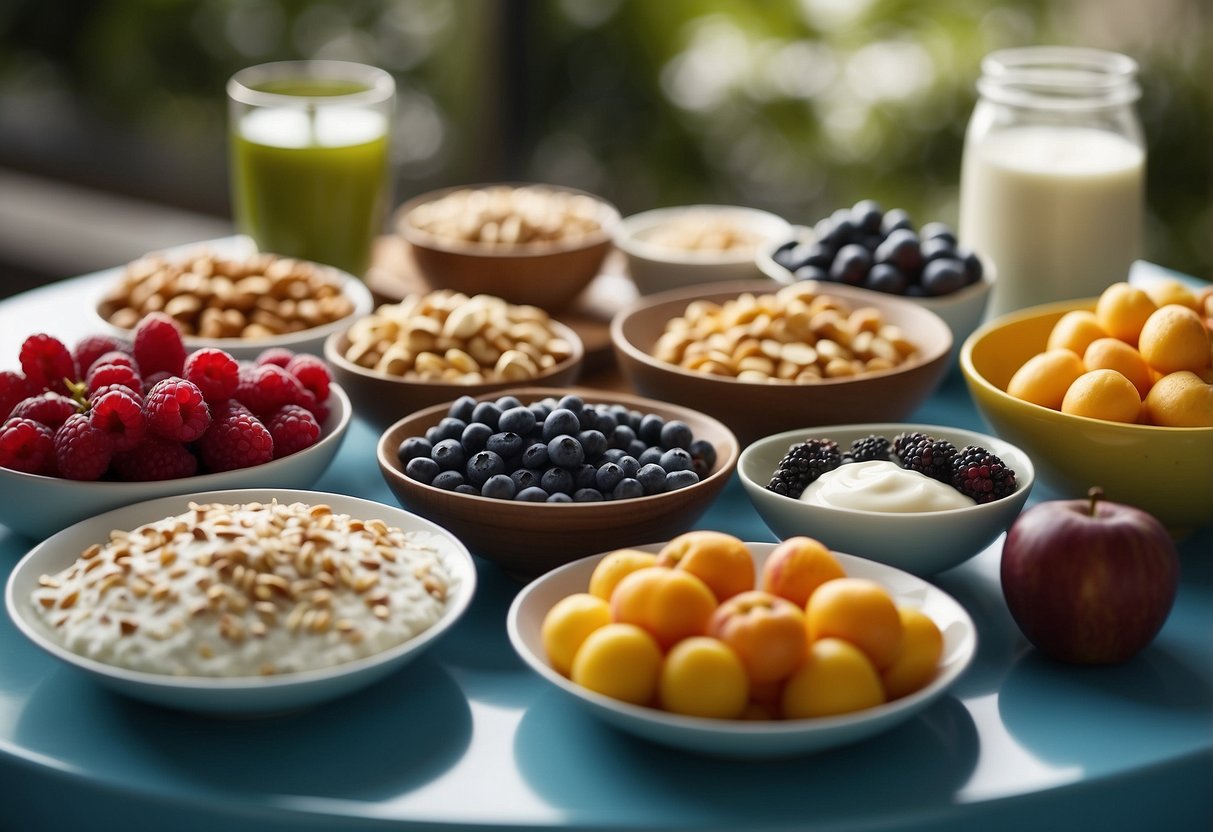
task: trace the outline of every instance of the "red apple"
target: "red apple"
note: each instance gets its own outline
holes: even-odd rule
[[[1138,508],[1102,500],[1102,490],[1092,487],[1087,500],[1061,500],[1039,503],[1021,514],[1007,532],[1001,563],[1001,582],[1010,613],[1023,633],[1041,652],[1063,661],[1088,664],[1107,664],[1125,661],[1146,647],[1161,629],[1172,607],[1177,589],[1179,565],[1175,544],[1160,521]]]

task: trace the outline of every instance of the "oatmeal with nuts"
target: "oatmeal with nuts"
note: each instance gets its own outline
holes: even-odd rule
[[[397,530],[376,519],[364,521],[333,512],[329,506],[271,502],[233,505],[189,503],[189,511],[128,530],[113,530],[106,542],[93,544],[62,572],[42,576],[31,600],[56,640],[72,652],[101,662],[138,671],[181,676],[232,677],[279,674],[324,668],[375,654],[413,638],[437,622],[456,588],[439,555],[440,538],[429,532]]]

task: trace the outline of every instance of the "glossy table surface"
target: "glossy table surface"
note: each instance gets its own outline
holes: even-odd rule
[[[802,758],[754,763],[693,756],[645,743],[597,722],[525,668],[506,641],[504,615],[519,587],[489,562],[477,558],[480,586],[468,616],[424,657],[373,688],[306,712],[256,720],[206,719],[146,706],[101,689],[35,649],[0,615],[0,829],[160,829],[775,829],[854,830],[1067,828],[1209,830],[1213,824],[1213,532],[1208,527],[1181,544],[1182,581],[1172,615],[1152,647],[1121,667],[1085,668],[1054,664],[1032,650],[1009,619],[997,578],[1001,543],[932,580],[968,608],[979,630],[978,657],[948,695],[910,722],[859,744]],[[0,368],[13,366],[24,335],[41,329],[71,340],[91,330],[84,299],[105,276],[91,276],[49,286],[0,303]],[[394,503],[374,461],[375,433],[357,419],[337,460],[314,488]],[[721,529],[749,540],[773,540],[734,479],[695,527]],[[956,373],[911,419],[915,421],[984,429]],[[34,542],[0,527],[0,566],[6,572]],[[1055,496],[1039,486],[1031,502]]]

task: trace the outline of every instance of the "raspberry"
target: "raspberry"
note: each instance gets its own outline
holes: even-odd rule
[[[149,391],[145,399],[143,408],[148,430],[161,438],[184,442],[194,441],[205,433],[212,421],[210,411],[200,389],[191,382],[179,378],[171,377],[158,382]]]
[[[7,420],[0,428],[0,467],[33,474],[43,474],[50,475],[54,473],[55,451],[54,435],[51,429],[28,418],[14,417]]]
[[[953,461],[958,453],[955,445],[945,440],[936,440],[924,434],[900,434],[895,440],[895,446],[903,467],[920,473],[945,483],[951,484]]]
[[[190,477],[197,473],[198,463],[197,459],[184,444],[145,435],[144,439],[132,449],[114,456],[112,464],[114,472],[124,481],[146,481],[176,479]]]
[[[134,357],[128,352],[119,350],[115,350],[104,353],[96,358],[94,362],[90,364],[88,370],[100,365],[109,364],[124,366],[130,368],[137,374],[141,373],[140,367]]]
[[[181,375],[186,354],[180,331],[174,319],[162,312],[153,312],[146,315],[136,327],[134,336],[133,349],[134,356],[144,376],[163,371],[176,375]]]
[[[1013,493],[1017,487],[1015,472],[1006,466],[1000,458],[983,448],[976,446],[966,446],[956,457],[954,461],[951,483],[957,490],[981,504],[991,502]]]
[[[217,409],[216,419],[196,445],[203,465],[211,472],[225,471],[262,464],[274,459],[274,443],[269,429],[246,408],[233,398]]]
[[[305,400],[306,391],[302,384],[283,368],[273,364],[245,366],[240,371],[240,378],[234,398],[241,402],[260,418],[266,418],[286,404],[302,404]]]
[[[38,395],[25,399],[14,408],[10,415],[14,417],[29,419],[47,427],[52,431],[56,430],[72,415],[80,411],[80,407],[75,400],[51,391],[47,391]]]
[[[143,436],[146,426],[140,398],[125,388],[116,387],[92,399],[89,415],[90,421],[94,428],[104,431],[112,437],[115,452],[129,451],[139,443]]]
[[[126,354],[129,350],[128,345],[122,340],[110,335],[95,334],[86,336],[77,341],[72,352],[76,367],[79,375],[86,375],[88,371],[102,355],[113,352]]]
[[[273,364],[285,368],[296,355],[288,349],[281,347],[273,347],[265,350],[260,353],[255,360],[255,365]]]
[[[890,442],[886,437],[875,435],[870,435],[853,442],[847,456],[849,462],[858,462],[874,460],[890,460]]]
[[[88,373],[86,382],[89,395],[95,395],[96,391],[103,387],[110,386],[122,386],[134,392],[142,394],[143,388],[143,383],[137,370],[120,364],[94,364]]]
[[[50,389],[63,393],[67,392],[66,382],[72,380],[76,377],[75,365],[70,352],[64,344],[55,337],[42,333],[29,336],[23,343],[19,354],[21,366],[25,376],[38,390]]]
[[[841,454],[837,445],[833,440],[810,438],[801,443],[793,445],[779,463],[776,471],[766,488],[776,493],[798,499],[806,486],[826,472],[837,468],[841,463]]]
[[[318,402],[324,402],[328,399],[331,376],[328,368],[324,361],[313,355],[300,353],[294,356],[285,368],[287,372],[294,376],[303,386],[313,394]]]
[[[236,391],[240,372],[239,365],[233,357],[224,350],[212,348],[203,348],[195,351],[186,358],[183,370],[185,378],[196,385],[209,403],[221,403],[232,397]]]
[[[142,377],[142,383],[144,391],[148,391],[158,383],[167,379],[181,378],[179,374],[175,374],[167,371],[159,371]]]
[[[39,392],[25,377],[21,372],[6,370],[0,372],[0,420],[8,417],[15,406],[25,399]]]
[[[94,401],[109,392],[117,390],[121,390],[129,395],[142,406],[144,400],[141,394],[123,385],[117,384],[111,384],[109,385],[104,385],[89,393],[89,397],[90,401]]]
[[[70,417],[54,434],[54,447],[57,467],[61,477],[77,480],[97,480],[107,471],[113,455],[113,442],[110,435],[93,427],[87,414],[77,413]]]
[[[296,405],[284,405],[265,423],[273,439],[273,453],[275,459],[287,456],[315,444],[320,436],[321,428],[313,414],[303,407]]]

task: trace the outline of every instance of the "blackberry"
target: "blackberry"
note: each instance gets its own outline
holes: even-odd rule
[[[954,444],[946,440],[936,440],[924,434],[914,434],[906,438],[897,452],[904,468],[917,471],[932,478],[948,484],[952,483],[953,461],[957,455],[957,450]]]
[[[864,438],[855,440],[846,456],[847,461],[854,462],[860,462],[874,460],[890,460],[890,442],[886,437],[875,435],[870,435]]]
[[[776,493],[798,499],[805,487],[826,472],[837,468],[841,463],[841,453],[836,442],[829,439],[810,438],[801,443],[792,446],[780,462],[766,488]]]
[[[991,502],[1013,493],[1017,487],[1015,472],[1006,466],[1000,458],[984,448],[970,445],[966,447],[957,454],[953,463],[951,483],[960,492],[973,499],[979,504]]]

